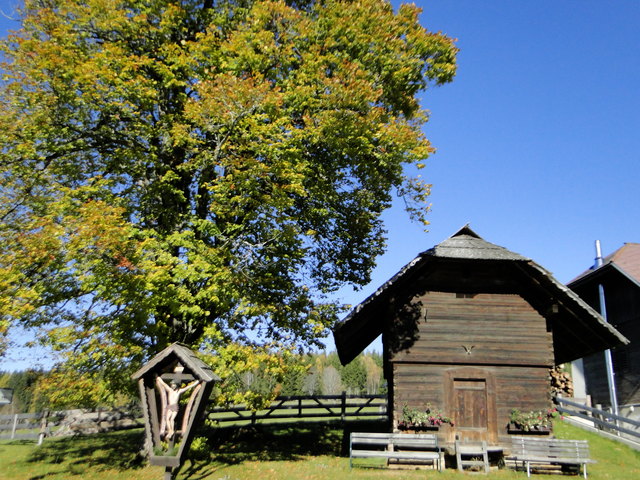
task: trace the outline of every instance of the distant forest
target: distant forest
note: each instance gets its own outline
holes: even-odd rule
[[[36,393],[38,382],[46,373],[40,370],[24,370],[26,371],[8,372],[0,372],[0,388],[8,388],[13,390],[12,404],[6,405],[0,405],[0,414],[17,413],[31,413],[40,411],[46,408],[46,404],[36,398]]]
[[[351,395],[364,394],[386,394],[387,386],[383,376],[383,360],[381,354],[374,352],[363,353],[346,366],[342,366],[335,352],[328,353],[323,352],[300,356],[293,359],[305,368],[293,369],[280,383],[276,383],[271,376],[265,374],[259,370],[242,374],[236,377],[241,389],[267,395],[272,392],[282,396],[309,395],[330,395],[339,394],[344,391]],[[109,405],[97,405],[84,399],[94,398],[88,395],[71,396],[66,403],[52,402],[49,396],[50,386],[46,386],[52,372],[40,370],[27,370],[14,372],[0,372],[0,388],[9,388],[13,390],[13,404],[0,406],[0,414],[37,412],[48,409],[87,408],[121,406],[137,402],[137,398],[126,395],[118,397]]]

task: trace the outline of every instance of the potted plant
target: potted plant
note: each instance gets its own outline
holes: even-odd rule
[[[405,404],[403,407],[401,420],[398,424],[398,429],[402,431],[438,430],[444,424],[454,425],[452,419],[444,415],[439,409],[435,408],[428,404],[426,410],[422,411],[412,408]]]
[[[552,429],[552,420],[558,416],[558,411],[554,408],[545,411],[541,410],[537,411],[522,412],[517,409],[513,409],[511,412],[508,428],[509,433],[516,433],[520,434],[524,433],[541,434],[549,434]]]

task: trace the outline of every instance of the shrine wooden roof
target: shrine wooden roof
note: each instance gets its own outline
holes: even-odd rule
[[[218,381],[221,379],[212,371],[211,367],[197,357],[195,353],[185,345],[178,343],[174,343],[163,350],[155,356],[146,364],[142,368],[132,375],[132,379],[136,380],[153,371],[161,371],[169,366],[174,360],[179,360],[185,368],[189,369],[198,380],[202,380],[206,382],[213,381]]]

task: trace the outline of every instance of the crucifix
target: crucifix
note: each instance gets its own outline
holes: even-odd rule
[[[221,379],[212,371],[211,367],[198,358],[197,354],[186,346],[175,342],[153,357],[131,377],[138,382],[141,398],[141,404],[145,419],[145,427],[150,464],[165,467],[165,480],[171,480],[181,466],[193,439],[195,431],[203,416],[207,402],[214,383]]]
[[[175,428],[175,424],[179,410],[179,404],[180,396],[199,385],[201,382],[195,379],[193,375],[182,373],[184,366],[180,365],[174,368],[174,373],[168,373],[156,377],[156,384],[160,393],[162,408],[162,417],[160,429],[160,436],[170,442],[174,441]],[[197,390],[192,394],[183,419],[188,419],[192,405],[192,401],[195,397]],[[184,387],[179,386],[183,383],[191,380],[191,383]],[[178,433],[182,435],[184,427]],[[166,379],[171,384],[166,384]]]

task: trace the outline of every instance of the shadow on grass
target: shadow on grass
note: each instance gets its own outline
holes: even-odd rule
[[[324,455],[339,456],[348,453],[348,447],[349,435],[351,431],[383,431],[384,425],[379,422],[352,422],[346,423],[334,422],[299,422],[295,424],[260,424],[238,428],[229,428],[211,429],[208,436],[215,453],[216,458],[220,461],[233,464],[245,461],[261,460],[266,461],[294,461],[303,459],[308,456],[319,456]]]
[[[299,461],[311,456],[338,456],[347,454],[350,431],[384,431],[385,424],[378,421],[345,422],[329,422],[301,422],[294,424],[262,424],[240,427],[206,428],[195,434],[208,440],[202,449],[192,449],[185,463],[175,478],[183,480],[201,480],[219,470],[248,461]],[[121,471],[138,469],[149,465],[141,453],[144,442],[144,429],[133,430],[86,436],[47,440],[29,456],[28,461],[59,466],[55,474],[81,475],[87,469],[115,469]],[[45,480],[48,474],[33,477],[29,480]]]
[[[254,426],[214,428],[203,430],[200,434],[208,439],[207,446],[211,454],[202,455],[191,451],[190,461],[186,463],[178,477],[182,480],[200,480],[206,478],[213,473],[227,467],[249,461],[301,461],[310,456],[335,456],[348,455],[350,431],[385,431],[385,422],[369,421],[342,423],[334,422],[299,422],[295,424],[258,424]]]
[[[27,462],[57,465],[64,465],[65,471],[71,475],[79,475],[88,468],[95,469],[115,469],[120,471],[141,468],[147,464],[140,452],[144,443],[144,429],[133,430],[87,436],[69,437],[52,439],[44,442],[43,445],[34,450],[28,458]],[[29,480],[40,480],[46,478],[46,474],[33,477]],[[56,474],[60,475],[60,469]]]

